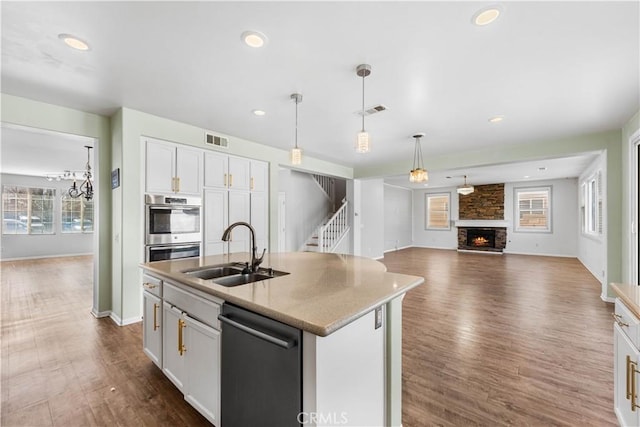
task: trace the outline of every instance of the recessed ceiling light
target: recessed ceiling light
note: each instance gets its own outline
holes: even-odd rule
[[[267,43],[267,37],[263,33],[256,31],[244,31],[241,36],[242,41],[247,45],[254,48],[259,48],[263,46]]]
[[[252,113],[257,116],[263,116],[267,113],[264,111],[259,109],[256,109],[252,110]]]
[[[525,178],[530,178],[530,176],[529,175],[525,175],[524,178],[527,179]]]
[[[545,167],[540,167],[539,166],[538,171],[545,171],[548,169]]]
[[[473,15],[472,21],[475,25],[480,26],[485,26],[495,21],[499,17],[501,10],[496,6],[489,6],[491,7],[484,8],[480,10]]]
[[[504,116],[500,115],[498,115],[490,118],[487,120],[491,123],[498,123],[504,120]]]
[[[78,50],[85,51],[89,50],[89,45],[84,41],[80,39],[75,36],[68,34],[58,34],[58,38],[64,41],[68,46]]]

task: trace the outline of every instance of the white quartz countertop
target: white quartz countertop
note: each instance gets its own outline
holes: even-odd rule
[[[182,273],[182,271],[204,266],[249,261],[249,253],[241,253],[145,263],[140,265],[144,270],[222,299],[228,302],[320,336],[327,336],[377,307],[403,294],[424,282],[422,277],[387,272],[383,264],[373,259],[333,253],[294,252],[266,254],[261,267],[284,271],[290,274],[261,281],[233,287],[220,286],[211,280],[205,280]]]

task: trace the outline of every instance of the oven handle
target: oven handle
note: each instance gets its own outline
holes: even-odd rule
[[[164,210],[180,210],[197,209],[201,209],[201,205],[146,205],[150,208]]]
[[[149,246],[149,252],[154,251],[166,249],[170,248],[179,249],[185,249],[198,247],[199,249],[200,244],[188,244],[186,245],[166,245],[160,246],[156,245],[152,246]]]

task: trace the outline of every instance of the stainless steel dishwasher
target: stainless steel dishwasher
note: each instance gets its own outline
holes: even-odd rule
[[[225,427],[269,426],[277,427],[300,426],[299,415],[302,409],[302,353],[301,348],[302,334],[300,330],[247,310],[225,303],[219,316],[222,328],[221,349],[221,425]]]

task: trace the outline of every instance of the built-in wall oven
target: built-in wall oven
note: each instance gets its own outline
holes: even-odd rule
[[[145,199],[145,255],[146,262],[199,256],[202,241],[201,224],[202,199],[198,197],[189,197],[158,195],[152,195],[146,194]]]

